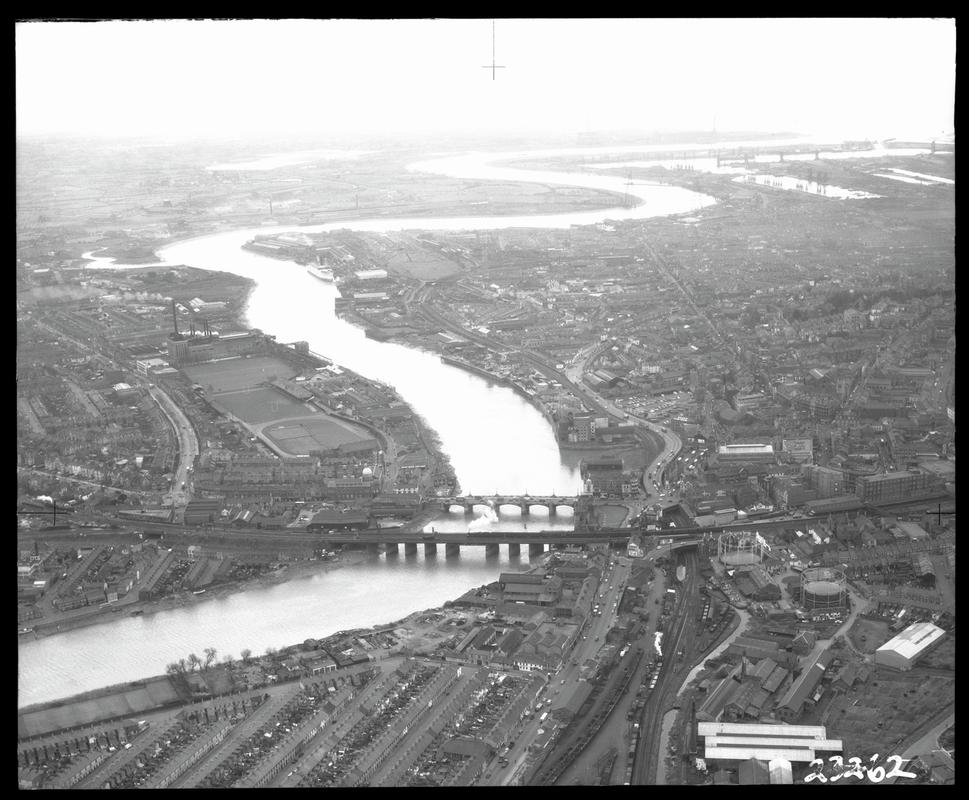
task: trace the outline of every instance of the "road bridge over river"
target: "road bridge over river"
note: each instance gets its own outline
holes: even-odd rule
[[[587,507],[591,502],[589,497],[563,496],[497,495],[492,496],[472,495],[439,498],[443,510],[448,511],[457,506],[463,507],[465,514],[474,513],[474,507],[489,507],[497,511],[502,507],[516,507],[520,509],[523,516],[530,515],[532,507],[543,507],[547,509],[550,516],[555,516],[560,508],[571,508],[574,512]]]

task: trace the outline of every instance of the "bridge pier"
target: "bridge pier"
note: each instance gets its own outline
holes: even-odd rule
[[[545,551],[545,545],[540,543],[538,544],[531,543],[528,545],[529,551],[529,555],[530,559],[537,556],[541,556]]]
[[[497,558],[500,552],[498,544],[486,544],[485,547],[485,552],[486,558]]]
[[[424,543],[424,549],[425,557],[430,556],[436,556],[437,549],[437,545],[434,543]]]
[[[380,544],[367,544],[366,548],[369,555],[375,555],[379,554],[380,550]]]
[[[399,543],[388,542],[383,545],[386,555],[391,556],[391,555],[396,556],[399,554]]]
[[[415,556],[417,552],[417,543],[404,543],[404,550],[405,556]]]
[[[521,545],[517,543],[509,543],[508,546],[508,552],[510,557],[520,557]]]
[[[446,543],[445,548],[445,552],[446,558],[454,558],[460,556],[460,545],[453,543]]]

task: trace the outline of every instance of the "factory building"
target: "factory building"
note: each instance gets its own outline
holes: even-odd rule
[[[786,722],[794,723],[801,715],[807,706],[813,706],[817,701],[821,692],[820,684],[826,670],[832,659],[832,653],[826,650],[821,652],[815,662],[798,676],[780,701],[776,710],[777,716]]]
[[[930,473],[912,470],[860,476],[856,482],[856,493],[863,502],[874,503],[896,502],[923,496],[939,487],[939,481]]]
[[[221,500],[209,499],[197,499],[189,502],[186,506],[183,516],[183,524],[190,525],[212,524],[219,515],[223,508],[223,504]]]
[[[498,582],[501,595],[501,601],[507,603],[524,603],[529,605],[546,606],[553,606],[561,596],[562,582],[561,578],[556,575],[547,575],[540,573],[501,573]]]
[[[875,663],[879,665],[902,671],[910,670],[915,662],[943,640],[945,633],[942,629],[929,622],[920,622],[910,626],[877,649],[875,653]]]
[[[718,767],[737,768],[736,762],[747,762],[752,759],[770,762],[776,759],[782,759],[794,763],[809,763],[821,753],[840,753],[844,749],[841,739],[829,739],[824,726],[803,726],[780,724],[762,724],[707,722],[698,722],[697,735],[704,738],[704,760],[709,764],[712,760]]]
[[[717,455],[720,463],[745,462],[775,463],[775,456],[773,446],[769,444],[726,444],[718,447]]]
[[[330,510],[325,510],[315,514],[307,526],[307,532],[359,530],[366,529],[370,526],[369,514],[362,511],[354,511],[342,512]]]

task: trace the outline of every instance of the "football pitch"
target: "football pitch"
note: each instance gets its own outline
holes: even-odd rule
[[[216,395],[211,398],[213,404],[223,407],[240,419],[249,424],[257,424],[286,419],[291,417],[310,416],[314,413],[301,403],[272,388],[261,387]]]
[[[263,428],[262,433],[271,440],[281,449],[294,455],[308,454],[312,451],[333,449],[344,443],[361,441],[372,437],[368,431],[321,414],[299,420],[289,420]]]
[[[247,358],[241,357],[228,360],[185,366],[180,370],[193,381],[199,384],[208,394],[236,391],[247,388],[257,387],[273,378],[286,379],[295,374],[294,370],[283,361],[269,356],[255,356]]]

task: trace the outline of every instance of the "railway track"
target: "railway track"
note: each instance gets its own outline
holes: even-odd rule
[[[662,754],[658,752],[661,738],[662,720],[668,705],[673,706],[675,702],[669,702],[670,698],[675,698],[678,681],[682,681],[684,669],[677,654],[692,647],[695,636],[695,606],[698,600],[698,568],[696,552],[684,552],[683,562],[686,567],[686,581],[680,584],[679,594],[672,618],[672,629],[663,637],[663,665],[657,685],[651,693],[644,708],[639,730],[640,736],[636,746],[630,783],[637,785],[651,785],[655,783],[657,763]]]

